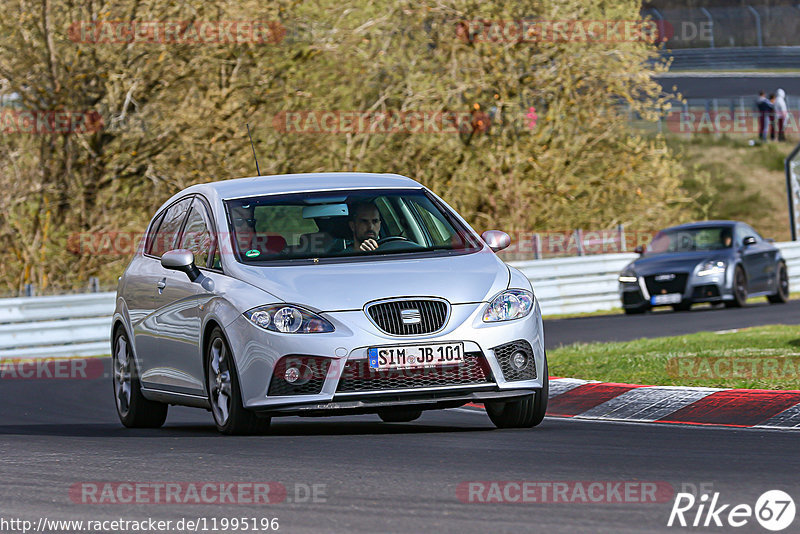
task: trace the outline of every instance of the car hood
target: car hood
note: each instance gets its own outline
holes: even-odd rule
[[[485,249],[476,253],[436,258],[384,260],[267,267],[237,264],[233,275],[273,295],[283,301],[306,306],[324,312],[362,309],[366,303],[378,299],[409,296],[435,296],[444,298],[453,304],[485,301],[509,286],[509,268],[494,254]]]
[[[699,263],[706,261],[717,260],[727,261],[729,257],[727,253],[719,251],[695,251],[697,252],[670,253],[650,255],[646,255],[636,260],[630,264],[638,275],[645,276],[662,273],[691,273]]]

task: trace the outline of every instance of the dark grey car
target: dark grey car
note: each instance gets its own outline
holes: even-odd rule
[[[789,288],[787,268],[780,250],[745,223],[734,221],[705,221],[672,227],[658,232],[646,250],[640,251],[641,257],[627,265],[619,277],[619,291],[623,309],[629,314],[645,312],[652,307],[670,305],[676,310],[688,310],[692,304],[701,302],[722,303],[729,307],[741,307],[749,297],[766,296],[771,303],[783,303],[788,300]]]

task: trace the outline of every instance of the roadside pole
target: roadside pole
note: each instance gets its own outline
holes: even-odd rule
[[[800,158],[797,157],[800,152],[800,144],[798,144],[785,160],[784,164],[785,166],[789,219],[791,230],[791,241],[797,241],[800,233],[800,227],[797,226],[800,224],[800,217],[798,217],[798,207],[800,207]]]

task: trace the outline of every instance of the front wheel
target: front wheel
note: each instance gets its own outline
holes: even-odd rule
[[[780,263],[778,269],[776,293],[768,296],[768,301],[773,304],[786,303],[789,299],[789,283],[787,269],[785,263]]]
[[[260,418],[253,412],[244,408],[233,356],[220,328],[215,328],[212,332],[207,345],[207,385],[210,406],[218,431],[227,435],[246,435],[263,433],[270,427],[271,418]]]
[[[745,305],[747,298],[747,280],[743,269],[739,266],[737,266],[734,274],[733,289],[733,295],[734,299],[731,301],[725,301],[725,307],[742,307]]]
[[[684,301],[680,303],[672,305],[672,308],[675,312],[688,311],[690,310],[692,306],[692,302],[690,301]]]
[[[135,362],[129,340],[123,328],[119,327],[115,333],[113,349],[113,368],[112,377],[115,400],[118,416],[124,426],[130,428],[157,428],[163,425],[167,416],[168,405],[146,399],[141,392],[141,387]]]
[[[518,400],[503,402],[486,402],[485,406],[488,416],[497,428],[529,428],[539,425],[545,417],[549,393],[549,381],[547,361],[545,356],[543,371],[543,380],[542,388],[535,393]]]

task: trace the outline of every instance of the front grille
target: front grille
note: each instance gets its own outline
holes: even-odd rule
[[[651,275],[645,277],[645,284],[651,296],[655,295],[673,293],[684,293],[688,275],[685,273],[677,273],[672,280],[656,281],[656,276],[662,276],[660,275]]]
[[[395,335],[417,335],[435,332],[443,328],[447,319],[449,303],[441,300],[425,299],[415,299],[413,300],[398,300],[379,302],[368,306],[366,311],[376,326],[384,332]]]
[[[379,371],[371,369],[366,359],[348,361],[345,367],[337,389],[337,393],[343,393],[436,387],[460,385],[483,385],[494,383],[488,364],[480,352],[465,353],[465,359],[463,365],[384,371]]]
[[[507,381],[529,380],[537,378],[533,350],[529,342],[525,340],[519,340],[493,348],[493,350],[500,366],[504,377]],[[516,369],[512,364],[512,355],[517,352],[523,352],[527,357],[527,364],[521,369]]]
[[[331,359],[305,356],[288,356],[281,359],[275,366],[268,391],[268,396],[295,395],[313,395],[321,393],[330,365]],[[296,367],[300,372],[299,379],[293,383],[286,381],[284,375],[288,367]]]

